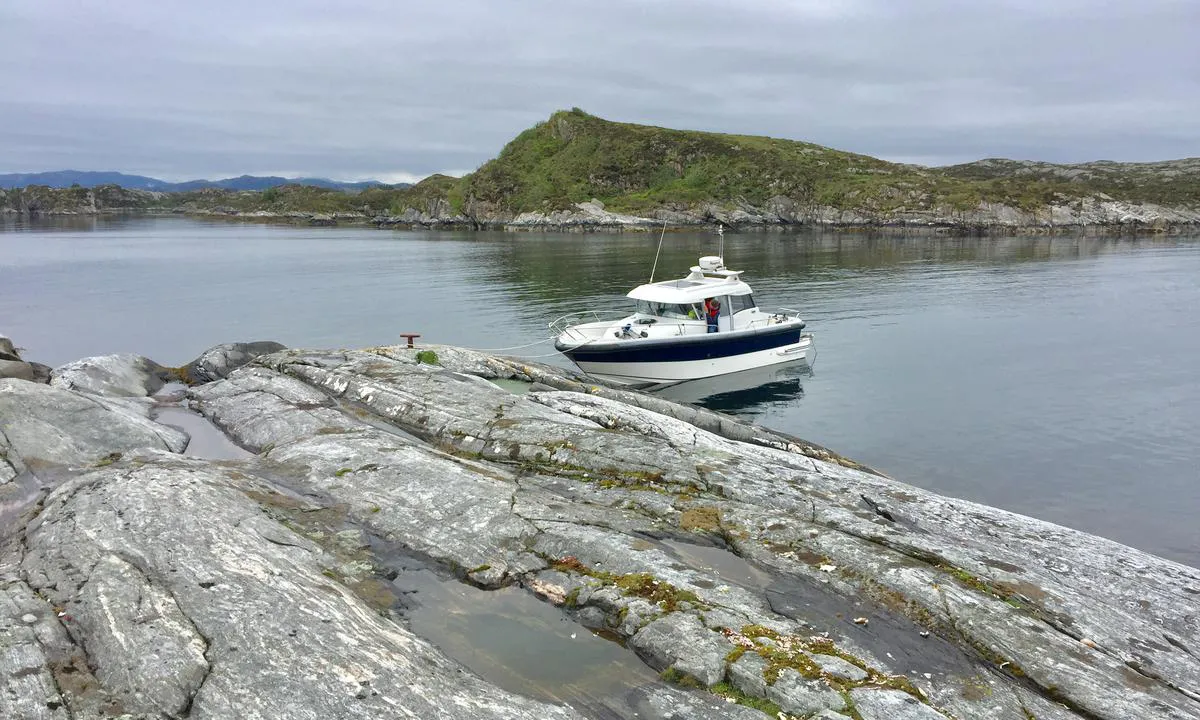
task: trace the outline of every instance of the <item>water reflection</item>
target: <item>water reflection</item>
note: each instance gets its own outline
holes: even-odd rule
[[[802,362],[786,365],[753,369],[716,377],[685,382],[655,391],[657,395],[678,402],[686,402],[712,410],[745,417],[756,417],[777,406],[786,406],[801,398],[804,392],[801,377],[811,377],[812,370]]]

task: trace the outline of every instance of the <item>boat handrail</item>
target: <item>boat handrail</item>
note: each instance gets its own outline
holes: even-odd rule
[[[765,327],[783,322],[786,319],[793,319],[802,323],[804,322],[799,310],[781,307],[769,311],[763,310],[767,318],[753,320],[743,327],[747,329],[752,329],[758,327]]]
[[[555,336],[566,334],[584,339],[588,339],[585,334],[574,331],[574,327],[589,322],[602,322],[610,319],[615,320],[620,318],[619,311],[606,311],[614,317],[610,318],[602,317],[600,313],[594,310],[583,310],[566,314],[548,323],[548,327]],[[586,319],[590,316],[590,320]]]

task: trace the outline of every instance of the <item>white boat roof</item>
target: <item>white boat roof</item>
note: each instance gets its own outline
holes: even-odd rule
[[[646,301],[679,304],[687,304],[701,302],[707,298],[728,295],[751,295],[752,291],[749,285],[739,279],[740,271],[722,271],[721,276],[717,277],[703,276],[695,277],[701,273],[694,272],[686,278],[641,285],[629,292],[626,297]]]

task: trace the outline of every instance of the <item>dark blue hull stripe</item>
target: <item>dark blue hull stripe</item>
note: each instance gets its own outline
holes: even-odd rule
[[[716,333],[663,340],[630,340],[622,342],[618,347],[608,346],[584,345],[576,348],[564,347],[556,343],[557,348],[574,362],[603,363],[671,362],[690,361],[729,357],[782,347],[799,342],[802,330],[798,328],[784,328],[751,334]]]

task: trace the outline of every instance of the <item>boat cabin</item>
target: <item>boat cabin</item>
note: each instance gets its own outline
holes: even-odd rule
[[[712,298],[719,302],[718,329],[724,332],[743,327],[749,323],[739,321],[747,318],[738,316],[747,311],[757,311],[750,286],[740,279],[741,271],[727,270],[718,256],[701,257],[699,264],[690,268],[687,277],[638,286],[626,296],[636,301],[636,312],[639,324],[650,324],[661,321],[676,323],[694,321],[701,328],[700,332],[706,332],[705,299]]]

